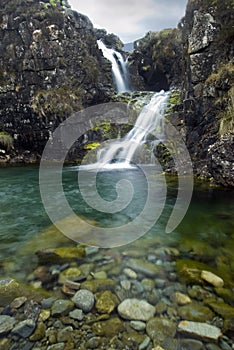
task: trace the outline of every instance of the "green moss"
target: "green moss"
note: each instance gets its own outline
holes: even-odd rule
[[[220,126],[219,131],[220,135],[225,135],[223,134],[229,133],[234,131],[234,86],[229,90],[228,95],[227,107],[226,110],[222,113],[220,115],[221,120],[220,121]]]
[[[6,148],[8,150],[13,147],[13,140],[12,136],[5,132],[0,132],[0,146]]]
[[[87,150],[93,150],[100,146],[101,144],[98,142],[92,142],[94,143],[90,143],[86,144],[84,148]]]
[[[41,90],[37,91],[33,97],[31,104],[33,111],[43,117],[50,115],[62,117],[64,118],[71,114],[80,110],[83,108],[82,102],[82,98],[83,94],[80,88],[73,88],[66,86],[68,85],[64,85],[59,88],[48,90]]]

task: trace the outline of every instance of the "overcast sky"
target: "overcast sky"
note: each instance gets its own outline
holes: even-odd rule
[[[167,28],[176,27],[180,19],[184,16],[187,0],[68,0],[73,9],[88,16],[96,28],[105,28],[108,33],[113,33],[119,36],[124,43],[131,42],[144,36],[147,31],[156,31]]]

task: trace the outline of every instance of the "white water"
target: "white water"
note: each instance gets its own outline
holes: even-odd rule
[[[113,49],[107,48],[104,43],[100,40],[97,41],[99,49],[101,49],[104,56],[106,58],[112,63],[112,71],[114,80],[116,87],[118,93],[123,92],[129,91],[129,82],[128,75],[127,62],[126,62],[121,54]]]
[[[124,168],[130,166],[134,156],[139,148],[146,143],[148,137],[153,135],[152,148],[157,144],[164,140],[164,114],[169,94],[170,93],[162,91],[154,94],[150,102],[143,108],[138,117],[134,126],[128,134],[121,140],[113,142],[105,148],[100,151],[98,155],[98,162],[101,167],[120,167]]]

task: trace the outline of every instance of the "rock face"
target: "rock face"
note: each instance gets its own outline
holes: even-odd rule
[[[158,91],[175,87],[180,89],[180,99],[174,112],[171,113],[170,120],[181,132],[184,138],[192,160],[195,174],[205,177],[212,178],[217,182],[225,186],[233,186],[234,181],[233,162],[234,104],[234,73],[233,56],[234,50],[233,3],[228,0],[188,0],[185,17],[179,23],[177,29],[166,30],[156,33],[150,32],[143,38],[135,42],[135,49],[130,58],[133,72],[136,76],[134,69],[144,78],[145,89],[149,90]]]
[[[94,104],[107,101],[112,91],[112,82],[111,65],[103,56],[97,46],[95,34],[92,24],[87,17],[69,9],[66,1],[10,0],[11,1],[2,0],[0,15],[0,62],[1,66],[0,79],[0,130],[10,134],[14,140],[15,155],[18,156],[18,161],[29,154],[35,157],[40,154],[50,134],[57,125],[72,113],[80,110],[84,107]],[[0,144],[0,149],[5,148]]]

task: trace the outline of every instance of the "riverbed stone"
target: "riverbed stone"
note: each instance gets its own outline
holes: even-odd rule
[[[59,283],[61,284],[66,283],[67,280],[72,280],[81,275],[81,273],[82,273],[80,269],[76,267],[70,267],[60,272],[58,282]]]
[[[95,300],[94,297],[93,293],[88,290],[84,289],[77,291],[75,295],[73,296],[72,301],[75,303],[76,307],[87,313],[91,311],[94,305]]]
[[[16,298],[11,302],[10,306],[13,308],[17,309],[21,307],[23,305],[24,305],[27,300],[28,299],[24,296]]]
[[[126,276],[132,279],[137,279],[137,273],[131,269],[129,268],[124,268],[124,269],[123,271]]]
[[[84,316],[83,311],[79,309],[76,309],[74,310],[69,313],[69,317],[70,317],[76,320],[81,321],[83,320]]]
[[[118,312],[121,317],[125,319],[131,320],[135,320],[146,321],[153,317],[155,313],[155,307],[150,304],[144,300],[140,300],[133,298],[131,299],[125,299],[118,307]]]
[[[179,305],[184,305],[189,304],[191,303],[191,299],[188,295],[178,292],[177,292],[173,295],[172,299]]]
[[[146,323],[141,321],[131,321],[130,324],[131,327],[137,331],[143,331],[146,327]]]
[[[115,287],[116,287],[116,283],[114,280],[110,279],[94,279],[92,280],[86,281],[81,284],[81,288],[84,289],[86,289],[94,293],[102,291],[109,290],[114,291]]]
[[[215,287],[223,287],[224,283],[223,279],[209,271],[203,270],[202,270],[201,274],[201,278],[207,282]]]
[[[107,278],[107,274],[106,271],[97,271],[99,272],[92,273],[93,278],[96,279],[100,279],[102,280]]]
[[[75,247],[73,246],[71,247],[65,247],[52,249],[46,249],[37,251],[36,253],[38,260],[39,264],[43,265],[48,264],[59,264],[68,263],[73,261],[77,261],[77,259],[80,259],[85,257],[86,255],[85,248],[82,246]]]
[[[68,315],[70,311],[74,308],[74,303],[71,301],[70,300],[58,299],[53,303],[51,311],[52,316],[56,317],[57,316],[63,316]]]
[[[42,322],[38,322],[38,323],[35,330],[31,336],[30,337],[30,341],[38,341],[44,338],[45,334],[46,328],[45,324]]]
[[[180,341],[180,345],[183,350],[202,350],[204,349],[203,344],[201,341],[193,339],[183,339]]]
[[[34,331],[36,326],[36,323],[31,319],[27,319],[20,322],[12,329],[12,333],[20,336],[24,338],[26,338],[30,336]]]
[[[152,340],[155,346],[158,345],[163,346],[164,343],[170,339],[173,339],[176,333],[176,325],[171,321],[166,318],[156,317],[152,318],[147,322],[146,329],[148,335]]]
[[[112,337],[118,335],[118,333],[123,332],[124,328],[122,321],[119,318],[115,317],[105,321],[95,322],[92,327],[92,331],[97,335],[101,336]]]
[[[7,315],[0,315],[0,335],[4,335],[5,334],[12,330],[16,322],[15,318]]]
[[[200,322],[205,321],[210,321],[213,319],[214,315],[214,314],[211,309],[203,305],[196,303],[190,303],[190,304],[179,307],[177,311],[179,316],[183,319]]]
[[[222,336],[221,330],[218,327],[201,322],[197,322],[189,321],[184,320],[179,323],[178,327],[178,331],[181,332],[186,335],[196,337],[202,340],[213,341],[215,342],[219,340]]]
[[[209,302],[209,300],[207,303],[212,310],[225,319],[229,319],[234,318],[234,307],[231,306],[227,304],[222,302],[217,302],[213,301]]]
[[[98,312],[100,313],[107,314],[105,313],[110,314],[115,308],[119,303],[117,296],[110,291],[105,291],[103,292],[97,293],[96,296],[97,300],[95,306]]]
[[[161,268],[158,266],[150,262],[148,262],[142,259],[129,259],[126,263],[127,267],[135,271],[136,272],[142,273],[144,275],[149,277],[153,277],[158,276],[161,272]]]

